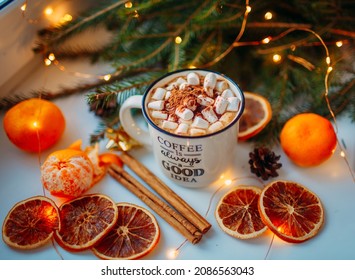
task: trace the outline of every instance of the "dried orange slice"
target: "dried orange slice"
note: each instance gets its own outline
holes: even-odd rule
[[[60,245],[64,248],[71,251],[81,251],[92,247],[108,233],[115,224],[118,216],[118,210],[113,200],[107,196],[102,194],[89,194],[66,202],[61,205],[59,209],[60,213],[61,229],[55,231],[55,238]]]
[[[239,122],[239,127],[238,140],[244,141],[256,135],[263,130],[263,129],[270,121],[272,117],[272,111],[271,106],[268,100],[264,97],[258,94],[249,92],[244,92],[245,102],[245,106],[244,111]]]
[[[52,238],[54,230],[58,229],[60,227],[59,212],[55,202],[48,198],[43,196],[35,196],[19,202],[13,206],[13,207],[9,212],[4,221],[2,229],[2,236],[5,243],[13,248],[24,249],[33,249],[41,246],[47,243]]]
[[[275,181],[266,186],[261,193],[258,206],[262,220],[276,235],[287,242],[296,243],[304,242],[317,234],[324,222],[324,211],[320,200],[315,194],[305,187],[295,182],[285,181]]]
[[[267,230],[267,228],[261,219],[258,209],[258,202],[261,191],[262,190],[254,186],[249,186],[241,185],[231,190],[223,196],[217,205],[215,213],[216,219],[219,225],[223,231],[232,236],[241,239],[250,239],[258,236]]]
[[[116,224],[112,230],[93,249],[94,254],[103,259],[137,259],[141,258],[149,253],[154,249],[158,242],[160,237],[160,230],[157,222],[154,216],[146,209],[136,205],[127,203],[119,203],[117,205],[119,214]]]

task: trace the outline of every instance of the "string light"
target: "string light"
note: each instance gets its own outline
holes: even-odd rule
[[[182,40],[183,39],[179,36],[175,37],[175,43],[177,44],[181,44]]]
[[[251,7],[250,5],[246,5],[246,14],[250,13],[252,8]]]
[[[133,5],[132,2],[128,1],[130,2],[126,2],[125,4],[125,8],[132,8]]]
[[[339,46],[339,48],[343,46],[343,41],[338,41],[335,43],[338,48]]]
[[[52,7],[48,7],[44,10],[44,14],[47,16],[48,16],[52,15],[54,11]]]
[[[44,63],[46,66],[50,66],[52,63],[52,61],[50,59],[46,58],[44,59]]]
[[[72,21],[73,18],[72,15],[68,14],[65,14],[59,21],[60,24],[64,24],[68,22]]]
[[[232,180],[231,179],[227,179],[224,183],[227,187],[228,186],[232,184]]]
[[[176,259],[178,257],[179,253],[179,251],[177,249],[173,248],[166,251],[168,252],[166,254],[169,259]]]
[[[264,16],[265,20],[271,20],[273,18],[273,14],[270,12],[266,12]]]
[[[27,3],[23,4],[21,7],[21,11],[24,11],[22,12],[26,11],[27,5]]]
[[[273,62],[275,63],[279,63],[282,59],[281,55],[277,54],[274,54],[273,57]]]
[[[55,55],[52,53],[51,52],[48,56],[48,58],[50,61],[54,61],[55,59]]]
[[[271,37],[269,36],[263,39],[262,40],[261,42],[264,44],[268,44],[271,40]]]
[[[109,81],[111,79],[111,75],[109,74],[105,75],[104,74],[103,78],[105,81]]]

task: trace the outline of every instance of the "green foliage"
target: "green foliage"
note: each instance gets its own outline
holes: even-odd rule
[[[270,100],[274,114],[270,125],[257,137],[252,141],[275,143],[283,124],[289,117],[300,112],[311,111],[331,118],[325,97],[325,85],[324,78],[327,70],[325,50],[318,38],[308,31],[312,30],[320,35],[328,46],[334,71],[330,75],[329,99],[333,110],[337,114],[346,111],[355,121],[354,56],[354,20],[352,15],[355,5],[353,1],[324,0],[316,1],[299,0],[281,1],[251,1],[252,12],[245,19],[246,1],[190,0],[143,0],[133,2],[132,8],[124,8],[125,1],[100,1],[99,8],[91,10],[66,26],[42,31],[37,50],[45,55],[55,50],[69,38],[88,28],[103,25],[114,34],[112,41],[99,52],[93,54],[95,61],[99,60],[111,63],[121,74],[103,86],[97,87],[88,96],[89,105],[100,97],[104,101],[117,96],[120,104],[132,94],[142,94],[146,86],[160,75],[169,71],[192,66],[213,69],[224,73],[232,78],[246,91],[258,92]],[[282,56],[281,63],[273,63],[272,56],[276,53]],[[267,11],[273,12],[273,18],[268,21],[263,17]],[[269,36],[274,39],[268,44],[261,44],[261,40]],[[344,47],[338,49],[334,43],[339,40],[344,41]],[[174,43],[177,36],[183,38],[180,44]],[[244,33],[240,33],[246,21]],[[116,116],[113,121],[120,123]],[[77,56],[83,55],[78,51]]]

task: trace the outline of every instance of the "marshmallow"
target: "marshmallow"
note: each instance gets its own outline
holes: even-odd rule
[[[208,96],[213,97],[213,91],[216,85],[217,80],[217,76],[213,73],[209,73],[205,76],[204,83],[204,89],[208,95]]]
[[[199,95],[197,98],[197,102],[203,106],[209,106],[213,104],[214,103],[214,99],[209,97],[205,95]]]
[[[193,129],[190,129],[190,135],[192,136],[196,136],[205,135],[206,133],[206,131],[202,129],[195,128],[191,128]]]
[[[168,121],[174,122],[178,122],[179,118],[176,114],[169,114],[168,119]]]
[[[162,88],[157,88],[156,90],[155,88],[154,95],[153,93],[152,99],[159,100],[163,100],[166,93],[166,90]]]
[[[227,89],[229,88],[229,86],[227,82],[222,80],[222,81],[220,80],[218,81],[217,81],[216,85],[216,89],[218,92],[222,92]]]
[[[156,100],[158,101],[153,101],[148,103],[148,108],[156,110],[162,110],[164,107],[164,101],[162,100]]]
[[[152,111],[151,114],[152,118],[159,119],[167,119],[168,115],[168,114],[161,111]]]
[[[191,95],[188,96],[184,98],[182,103],[184,106],[192,111],[195,111],[197,108],[197,100],[195,96]]]
[[[176,107],[175,113],[177,116],[186,121],[190,120],[194,117],[194,113],[189,109],[185,107],[181,106],[180,105],[177,109]]]
[[[209,127],[209,123],[204,119],[202,117],[196,116],[193,121],[191,125],[193,127],[204,129],[207,129]]]
[[[189,85],[187,82],[183,82],[185,83],[181,83],[179,86],[179,89],[182,90],[186,89]]]
[[[230,97],[229,96],[228,101],[227,111],[231,111],[235,112],[238,111],[240,103],[240,101],[238,97]]]
[[[171,91],[166,91],[165,96],[165,100],[169,99],[169,98],[171,95]]]
[[[223,123],[219,121],[218,121],[214,123],[208,128],[208,133],[212,133],[217,131],[223,128]]]
[[[178,124],[176,122],[168,121],[164,120],[162,124],[162,127],[163,129],[174,130],[178,127]]]
[[[199,85],[200,83],[200,79],[198,75],[196,73],[192,72],[188,74],[187,77],[187,81],[189,85]]]
[[[187,81],[183,78],[179,77],[176,81],[176,84],[179,85],[186,83],[187,85]]]
[[[221,115],[222,114],[226,111],[227,107],[229,104],[228,100],[221,96],[217,96],[216,100],[214,104],[214,108],[216,113]]]
[[[209,123],[213,123],[217,121],[218,119],[218,118],[215,113],[212,107],[210,106],[208,107],[207,107],[201,111],[201,112],[203,116]]]
[[[235,117],[235,113],[229,112],[224,113],[220,118],[219,121],[223,123],[225,125],[229,124],[234,118]]]
[[[227,98],[235,96],[233,92],[229,89],[227,89],[223,91],[221,95],[222,97]]]
[[[180,85],[175,82],[171,83],[166,87],[166,90],[170,91],[174,89],[174,88],[178,88],[179,86]]]
[[[178,126],[177,130],[174,132],[177,134],[187,134],[189,127],[189,125],[184,123],[180,123]]]

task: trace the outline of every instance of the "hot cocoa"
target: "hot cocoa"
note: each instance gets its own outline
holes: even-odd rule
[[[199,136],[214,133],[226,127],[236,116],[240,108],[241,99],[231,90],[227,81],[213,73],[209,73],[204,76],[191,71],[187,76],[182,76],[174,79],[163,87],[158,87],[152,90],[147,103],[147,110],[152,121],[159,127],[173,134],[188,136]]]

